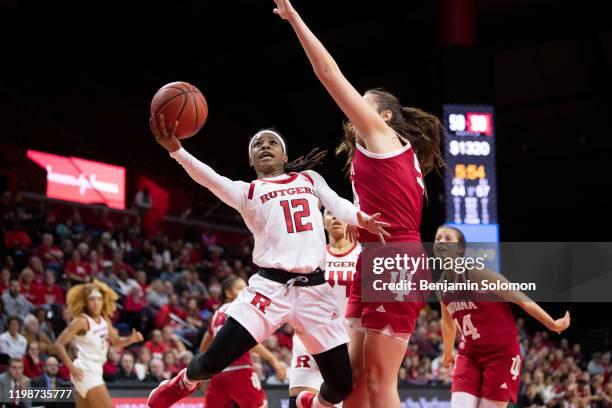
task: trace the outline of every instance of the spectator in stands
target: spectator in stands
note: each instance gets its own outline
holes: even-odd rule
[[[140,287],[142,292],[141,291],[143,298],[147,292],[148,287],[147,280],[147,275],[144,271],[140,270],[139,269],[136,273],[135,278],[136,281]]]
[[[44,273],[45,271],[44,266],[40,258],[39,257],[34,255],[35,256],[31,256],[29,260],[28,265],[33,271],[34,272],[35,278],[34,278],[37,283],[42,283],[44,279]]]
[[[150,350],[153,359],[160,359],[163,357],[163,353],[168,349],[167,345],[163,342],[162,331],[157,329],[152,331],[151,339],[145,342],[143,346]]]
[[[0,274],[0,294],[4,294],[2,293],[9,288],[11,279],[11,272],[9,268],[5,267],[1,269]]]
[[[528,408],[539,407],[544,406],[544,402],[541,397],[537,393],[537,388],[536,384],[532,383],[527,386],[527,392],[519,397],[517,403],[517,408]]]
[[[49,312],[45,309],[41,307],[35,310],[35,315],[38,320],[39,324],[39,332],[45,335],[53,342],[55,341],[56,337],[54,330],[53,324],[48,318],[48,313],[51,314],[51,312]],[[63,327],[60,328],[63,329]]]
[[[155,321],[155,326],[158,328],[162,328],[166,326],[176,326],[176,322],[171,319],[170,315],[173,314],[184,321],[186,316],[186,311],[182,308],[180,306],[178,302],[178,295],[174,294],[170,294],[168,303],[162,306],[157,314]]]
[[[59,364],[57,358],[50,356],[52,357],[48,357],[44,364],[44,373],[40,376],[31,380],[31,387],[36,388],[50,390],[54,390],[60,388],[67,388],[71,386],[71,383],[63,380],[58,376],[59,368]]]
[[[91,281],[91,277],[88,263],[82,259],[81,253],[78,249],[72,251],[72,256],[71,260],[67,262],[65,269],[69,276],[71,280],[72,284],[86,283]]]
[[[121,354],[115,346],[110,346],[108,350],[107,359],[103,366],[103,378],[108,381],[115,377],[114,376],[119,370],[120,366]]]
[[[34,315],[30,314],[25,318],[24,328],[22,333],[28,342],[38,342],[40,346],[40,350],[43,354],[48,355],[56,355],[56,349],[52,341],[46,334],[41,332],[39,322],[37,318]]]
[[[110,287],[116,292],[120,292],[117,276],[112,272],[112,264],[103,268],[102,272],[96,275],[95,278],[105,283]]]
[[[38,305],[42,303],[42,286],[34,281],[34,273],[32,269],[28,267],[23,269],[20,275],[20,292],[27,300],[30,304],[34,305]]]
[[[134,367],[136,374],[141,381],[144,381],[149,372],[149,366],[152,359],[152,354],[149,348],[141,347],[138,351],[136,361]]]
[[[598,352],[593,354],[593,356],[591,360],[588,364],[587,369],[589,373],[594,375],[597,374],[603,374],[604,372],[604,368],[602,364],[602,354]]]
[[[5,402],[10,402],[13,404],[18,401],[19,406],[27,407],[31,407],[31,402],[28,398],[15,400],[10,396],[16,390],[27,390],[30,386],[30,381],[23,373],[23,363],[21,358],[11,358],[9,361],[9,369],[4,373],[0,374],[0,401]]]
[[[26,338],[19,333],[21,322],[19,318],[15,316],[9,317],[7,322],[8,330],[0,335],[0,354],[8,355],[11,358],[21,359],[26,352],[27,342]]]
[[[198,272],[195,268],[192,268],[190,272],[189,279],[187,283],[187,287],[192,297],[196,297],[199,301],[203,299],[209,295],[206,287],[200,279]]]
[[[45,280],[44,285],[41,290],[41,296],[40,298],[41,304],[49,306],[54,305],[64,305],[65,301],[63,292],[60,287],[56,283],[56,273],[52,270],[46,270],[45,273]]]
[[[149,366],[149,374],[143,380],[143,382],[150,382],[158,384],[160,382],[164,380],[170,379],[169,373],[165,371],[163,362],[159,359],[152,359]]]
[[[209,292],[209,296],[204,300],[203,308],[212,312],[213,312],[220,306],[221,287],[218,283],[214,282],[216,283],[210,285]]]
[[[7,329],[8,321],[8,317],[4,310],[4,306],[1,297],[0,300],[0,333],[2,333]]]
[[[101,260],[100,260],[98,252],[94,250],[92,250],[89,254],[88,268],[91,275],[91,276],[95,276],[103,271],[103,265]]]
[[[180,371],[180,367],[177,360],[178,360],[177,355],[175,350],[168,350],[163,354],[163,358],[162,360],[164,364],[165,370],[170,373],[171,377],[173,377]]]
[[[133,205],[136,210],[142,215],[147,211],[153,207],[153,201],[149,190],[147,186],[141,190],[137,192],[135,196]]]
[[[121,381],[122,383],[126,382],[139,381],[139,379],[134,369],[134,357],[132,353],[126,350],[121,357],[120,363],[120,367],[116,374],[112,377],[114,381]]]
[[[2,296],[2,300],[4,305],[4,309],[7,315],[18,317],[22,322],[34,306],[20,293],[20,283],[18,279],[12,278],[10,284],[9,288]]]
[[[152,281],[148,289],[147,300],[150,305],[156,309],[160,309],[164,305],[168,303],[169,298],[162,281],[159,279],[155,279],[157,280]]]
[[[39,343],[35,341],[30,341],[27,346],[27,351],[23,358],[23,372],[25,376],[31,379],[36,378],[42,375],[44,371],[43,366],[43,362],[41,358]]]
[[[38,248],[38,254],[43,262],[44,268],[49,268],[57,271],[57,272],[61,271],[63,258],[64,255],[61,249],[54,244],[54,240],[53,235],[49,233],[45,233],[42,238],[42,242]]]
[[[167,326],[162,329],[162,341],[166,347],[167,350],[175,350],[177,353],[177,355],[185,351],[186,349],[185,345],[182,338],[175,332],[173,328]]]
[[[132,293],[132,290],[135,289],[139,292],[141,291],[141,287],[135,279],[130,278],[126,269],[121,269],[118,274],[118,278],[117,283],[119,290],[119,294],[125,297]]]
[[[5,246],[8,251],[15,256],[20,257],[25,257],[32,243],[31,239],[25,230],[21,226],[19,222],[14,223],[9,221],[5,222],[4,243]]]

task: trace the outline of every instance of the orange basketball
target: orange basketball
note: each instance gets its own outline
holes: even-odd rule
[[[208,112],[208,108],[206,100],[198,88],[186,82],[174,82],[166,85],[159,89],[154,96],[151,105],[151,113],[157,116],[163,113],[166,126],[169,129],[175,121],[179,122],[175,134],[177,138],[181,139],[190,137],[196,134],[203,126],[207,118]]]

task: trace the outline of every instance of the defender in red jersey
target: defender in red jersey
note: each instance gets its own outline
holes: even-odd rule
[[[420,243],[419,231],[424,191],[424,175],[443,163],[440,148],[440,122],[436,117],[418,109],[402,107],[397,98],[382,90],[370,90],[362,97],[343,75],[333,58],[306,25],[288,0],[275,0],[277,7],[274,12],[291,24],[318,78],[350,121],[345,125],[345,140],[337,151],[348,153],[356,205],[361,209],[375,209],[383,214],[381,218],[390,225],[391,242]],[[397,374],[403,359],[410,333],[422,304],[417,302],[364,303],[361,298],[361,272],[358,267],[347,310],[347,317],[352,317],[350,351],[354,382],[353,392],[344,401],[344,407],[365,406],[391,408],[400,406],[397,384]],[[375,242],[385,237],[360,232],[360,242]]]
[[[506,407],[509,401],[516,401],[519,388],[519,379],[522,361],[515,320],[508,302],[516,303],[550,330],[559,333],[567,328],[570,323],[569,311],[562,319],[554,320],[540,307],[520,291],[501,291],[494,293],[476,292],[465,290],[440,292],[444,346],[443,363],[447,365],[455,364],[453,381],[451,407],[456,408],[471,408]],[[446,258],[463,256],[465,248],[465,238],[459,230],[453,227],[441,226],[436,232],[434,251],[437,256]],[[484,280],[508,283],[507,279],[495,272],[485,269],[472,269],[459,274],[453,270],[444,270],[441,279],[446,282],[458,283],[467,282],[478,284]],[[457,331],[460,336],[458,355],[454,359],[453,348]]]
[[[222,408],[231,408],[236,404],[242,408],[263,408],[267,406],[266,394],[262,388],[258,375],[252,368],[252,361],[249,351],[240,357],[220,373],[215,375],[210,379],[205,392],[206,406]],[[242,289],[247,285],[243,279],[236,277],[229,277],[222,282],[221,305],[212,318],[207,332],[201,342],[200,351],[203,352],[207,350],[214,337],[225,323],[227,319],[225,312],[230,303],[235,300]],[[286,368],[270,351],[260,344],[251,350],[269,362],[276,372],[277,378],[282,381],[286,376]]]

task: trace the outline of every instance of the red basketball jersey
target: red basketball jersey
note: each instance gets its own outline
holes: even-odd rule
[[[225,303],[219,307],[219,309],[214,313],[207,331],[214,336],[218,333],[227,320],[227,315],[224,313],[231,303]],[[251,357],[249,352],[247,352],[232,363],[230,366],[249,365],[249,367],[252,363]]]
[[[464,353],[502,347],[517,342],[517,332],[515,320],[510,307],[506,302],[480,302],[465,300],[452,301],[452,295],[443,303],[451,315],[460,334],[459,352]],[[470,299],[468,294],[461,299]]]
[[[351,176],[355,205],[361,210],[368,214],[381,213],[381,220],[390,224],[388,230],[396,241],[420,241],[419,231],[421,220],[424,186],[418,160],[409,142],[403,147],[393,152],[380,154],[370,152],[363,147],[357,144],[351,168]],[[379,238],[364,230],[360,230],[360,242],[378,242]]]

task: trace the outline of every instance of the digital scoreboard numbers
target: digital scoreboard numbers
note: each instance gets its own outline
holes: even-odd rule
[[[445,178],[446,216],[447,223],[457,226],[466,234],[466,240],[474,242],[499,242],[496,193],[495,140],[493,106],[461,105],[444,105],[443,112],[445,158],[448,168]]]

